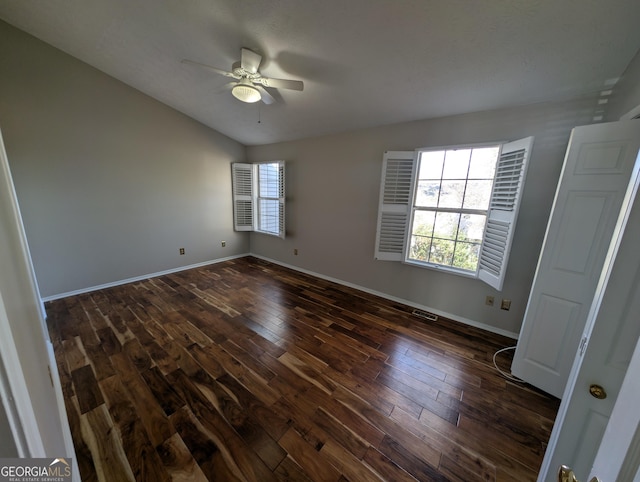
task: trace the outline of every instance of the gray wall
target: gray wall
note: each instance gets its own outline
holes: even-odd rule
[[[640,105],[640,50],[632,60],[617,84],[615,86],[610,100],[610,104],[607,109],[606,118],[611,121],[619,120],[622,115],[626,114],[633,109]]]
[[[462,321],[473,321],[497,331],[516,335],[519,331],[536,265],[571,128],[590,123],[598,100],[594,96],[584,99],[407,123],[312,139],[246,148],[250,161],[281,159],[287,160],[287,239],[282,240],[257,234],[251,234],[251,249],[253,253],[329,277],[353,284],[441,312],[447,313]],[[375,261],[373,257],[382,157],[384,150],[412,150],[417,147],[438,146],[517,139],[531,135],[536,136],[511,256],[503,291],[499,293],[480,281],[394,262]],[[512,300],[511,311],[485,305],[485,295],[494,295],[498,303],[503,297]],[[300,254],[294,256],[294,247]]]
[[[248,234],[233,232],[231,196],[230,162],[245,160],[245,147],[52,47],[0,21],[0,127],[3,133],[41,294],[46,297],[139,276],[249,252]],[[186,255],[179,256],[179,247],[186,248]]]

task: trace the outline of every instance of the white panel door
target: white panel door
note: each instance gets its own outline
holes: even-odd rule
[[[635,201],[622,212],[626,216],[614,235],[614,241],[605,261],[605,266],[588,316],[584,334],[587,340],[584,356],[578,353],[551,437],[543,468],[550,471],[546,478],[540,480],[553,481],[558,467],[563,464],[571,467],[579,480],[587,480],[602,438],[608,426],[611,414],[625,377],[629,378],[628,370],[640,336],[640,253],[637,246],[640,235],[640,199],[636,192]],[[606,392],[606,398],[598,399],[591,395],[589,389],[594,384],[601,386]],[[633,405],[635,414],[628,414],[626,422],[617,423],[631,423],[634,415],[638,419],[637,398]],[[636,190],[639,182],[637,168],[632,177]]]
[[[535,277],[512,366],[512,374],[557,397],[562,396],[585,325],[590,307],[625,197],[629,190],[631,176],[640,148],[640,121],[628,121],[577,127],[572,133]]]

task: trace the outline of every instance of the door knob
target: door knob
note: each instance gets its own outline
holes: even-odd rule
[[[558,475],[558,482],[578,482],[577,478],[575,476],[574,472],[568,467],[564,465],[561,465]]]
[[[558,477],[558,482],[579,482],[574,473],[568,466],[562,465],[559,470]],[[598,477],[593,477],[589,482],[601,482]]]
[[[606,392],[602,386],[595,384],[593,384],[589,386],[589,391],[592,396],[598,399],[604,399],[608,396]]]

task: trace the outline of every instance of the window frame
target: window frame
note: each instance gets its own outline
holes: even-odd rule
[[[278,237],[285,239],[285,161],[281,160],[275,161],[262,161],[254,163],[232,163],[232,186],[234,230],[239,231],[250,231]],[[277,165],[278,175],[276,180],[278,196],[261,196],[260,183],[260,170],[263,165]],[[278,231],[264,229],[260,200],[277,201],[277,217]]]
[[[429,208],[416,207],[416,201],[417,201],[421,154],[427,152],[451,151],[494,147],[498,148],[493,178],[491,180],[492,183],[490,197],[493,193],[493,189],[498,163],[502,152],[502,148],[505,142],[486,142],[480,143],[449,146],[425,147],[415,149],[415,172],[412,180],[410,197],[411,201],[409,208],[409,217],[407,226],[406,239],[404,245],[402,262],[424,268],[447,272],[458,275],[471,278],[477,278],[480,264],[479,258],[475,271],[467,270],[453,266],[410,258],[412,229],[416,211],[424,211],[445,212],[461,214],[479,214],[485,216],[485,227],[489,214],[489,202],[486,209],[442,208],[437,207]],[[485,234],[484,228],[478,256],[479,256]],[[470,181],[467,174],[466,181]],[[440,181],[445,180],[441,177]],[[459,241],[455,240],[456,245]]]
[[[378,260],[391,261],[399,261],[413,266],[441,271],[461,276],[479,279],[501,292],[505,278],[508,262],[534,138],[528,137],[517,141],[465,144],[428,148],[420,148],[413,151],[386,151],[383,158],[374,258]],[[413,214],[414,199],[418,173],[418,152],[428,150],[460,149],[472,147],[483,147],[501,145],[492,188],[490,203],[480,251],[478,268],[476,273],[437,264],[419,263],[412,260],[407,262],[408,245],[410,241],[410,221]]]

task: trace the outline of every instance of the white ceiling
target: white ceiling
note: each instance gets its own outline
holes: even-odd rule
[[[573,97],[605,89],[621,74],[640,47],[640,0],[46,0],[0,0],[0,18],[246,145],[264,144],[380,125]],[[184,58],[227,69],[240,57],[240,47],[250,48],[265,56],[260,71],[267,77],[299,79],[305,82],[305,91],[270,91],[280,101],[274,105],[243,104],[221,88],[230,79],[181,62]]]

